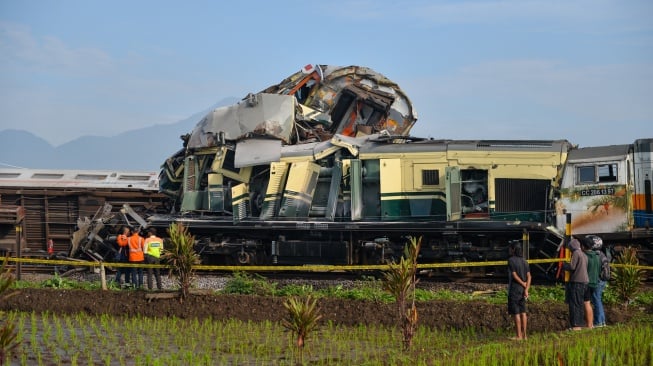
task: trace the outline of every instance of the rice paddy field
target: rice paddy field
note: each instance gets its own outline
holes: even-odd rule
[[[443,331],[419,326],[411,351],[401,349],[401,332],[393,327],[368,325],[344,326],[326,322],[310,335],[301,353],[296,348],[293,335],[277,322],[268,321],[258,322],[236,320],[124,317],[103,315],[9,312],[3,314],[16,325],[21,344],[12,355],[4,360],[6,365],[295,365],[299,364],[322,365],[615,365],[651,365],[653,361],[653,328],[650,323],[620,325],[577,331],[564,331],[532,334],[526,341],[511,341],[509,331],[486,332],[481,329],[468,329]]]

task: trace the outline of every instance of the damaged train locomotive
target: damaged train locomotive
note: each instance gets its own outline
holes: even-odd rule
[[[552,216],[552,193],[571,145],[566,141],[457,141],[421,139],[408,136],[417,118],[411,102],[398,85],[368,67],[308,65],[300,71],[259,93],[249,95],[236,105],[216,109],[201,120],[190,134],[183,137],[183,148],[164,163],[160,178],[161,191],[170,197],[175,212],[165,215],[154,215],[148,218],[149,225],[165,229],[171,222],[184,222],[196,237],[198,249],[205,263],[228,264],[379,264],[400,256],[408,236],[423,236],[421,262],[504,259],[507,242],[529,235],[537,250],[549,256],[557,250],[561,236],[544,225]]]
[[[205,264],[236,264],[240,265],[383,264],[400,256],[409,236],[422,237],[420,263],[505,260],[509,241],[523,240],[526,255],[532,258],[556,258],[564,240],[565,214],[572,212],[586,223],[596,215],[578,204],[598,202],[604,192],[624,195],[623,217],[610,240],[637,239],[650,245],[653,235],[645,228],[651,221],[651,138],[618,148],[624,155],[612,156],[613,148],[578,149],[566,140],[438,140],[413,137],[409,133],[418,118],[410,100],[398,85],[370,68],[354,66],[307,65],[300,71],[258,93],[246,95],[239,103],[210,111],[183,140],[183,147],[164,162],[159,178],[160,192],[167,196],[170,213],[150,215],[141,225],[157,227],[162,234],[174,222],[184,222],[196,239],[196,249]],[[535,265],[543,274],[555,273],[555,265]],[[582,234],[602,232],[585,225]],[[472,270],[491,274],[496,266]],[[610,218],[615,221],[618,210],[612,210]],[[622,159],[607,164],[605,159]],[[637,172],[628,173],[635,165]]]

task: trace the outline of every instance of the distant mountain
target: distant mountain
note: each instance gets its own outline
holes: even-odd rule
[[[9,130],[0,131],[0,163],[5,164],[9,164],[22,167],[28,161],[32,161],[32,157],[40,159],[39,165],[47,164],[51,164],[52,160],[56,154],[56,150],[45,140],[26,131],[9,129]],[[3,165],[2,167],[8,167]]]
[[[207,109],[197,113],[184,120],[170,124],[157,124],[149,127],[127,131],[111,137],[91,136],[84,136],[59,146],[55,148],[43,139],[25,131],[19,130],[6,130],[0,131],[0,164],[10,164],[14,166],[37,169],[125,170],[138,171],[158,171],[161,164],[169,157],[182,148],[182,141],[180,136],[191,132],[197,123],[211,110],[219,107],[233,104],[237,102],[238,98],[226,98]],[[0,165],[4,169],[7,165]]]

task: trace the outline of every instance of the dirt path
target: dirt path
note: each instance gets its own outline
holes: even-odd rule
[[[280,321],[285,315],[284,298],[242,295],[192,295],[182,303],[177,299],[146,300],[146,291],[102,291],[46,289],[21,289],[19,293],[0,304],[0,310],[12,310],[74,314],[78,313],[157,317],[173,316],[181,318],[191,317],[221,319],[233,318],[242,320],[261,321],[265,320]],[[495,331],[501,329],[511,329],[512,321],[507,313],[506,306],[490,304],[482,301],[431,301],[418,303],[419,324],[436,329],[460,329],[472,327],[482,331]],[[320,299],[318,304],[324,321],[343,325],[374,324],[395,325],[396,313],[394,305],[378,302],[336,299]],[[534,332],[562,331],[567,327],[567,306],[559,303],[548,303],[544,304],[529,304],[529,329]],[[627,322],[633,316],[614,307],[605,311],[610,324]]]

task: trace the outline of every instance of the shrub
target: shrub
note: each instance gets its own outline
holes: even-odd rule
[[[309,295],[302,301],[297,297],[289,297],[284,305],[288,312],[288,318],[282,321],[283,326],[293,332],[296,337],[296,345],[299,358],[298,363],[303,365],[303,349],[306,339],[312,330],[316,328],[318,324],[318,320],[323,316],[319,314],[317,306],[317,299]]]
[[[180,287],[181,299],[187,298],[194,276],[194,271],[193,266],[200,263],[199,257],[194,249],[194,238],[183,224],[179,223],[172,223],[168,229],[171,245],[163,249],[162,259],[171,266],[169,275],[175,277]]]
[[[637,250],[632,247],[626,247],[616,259],[617,266],[613,271],[612,283],[619,298],[624,305],[627,306],[634,301],[635,297],[640,290],[644,274],[643,270],[635,267],[633,267],[639,265],[639,261],[637,257]]]
[[[222,292],[228,294],[237,294],[250,295],[254,294],[259,295],[272,295],[276,294],[276,284],[269,283],[265,278],[257,274],[253,275],[243,272],[234,272],[232,278],[228,280]]]
[[[384,274],[384,279],[383,288],[395,297],[397,303],[398,317],[398,321],[402,330],[403,338],[403,346],[405,350],[410,349],[417,325],[417,310],[415,304],[415,286],[418,281],[416,278],[417,268],[417,259],[421,245],[421,238],[410,237],[410,243],[405,247],[404,254],[399,263],[389,263],[388,268]]]
[[[74,281],[60,277],[56,272],[53,277],[48,279],[41,282],[41,286],[45,288],[68,289],[80,288],[80,284]]]

